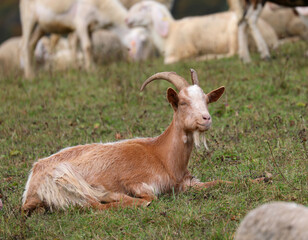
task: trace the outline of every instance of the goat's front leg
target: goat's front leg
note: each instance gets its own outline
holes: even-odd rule
[[[186,191],[187,189],[192,188],[199,190],[209,188],[221,183],[228,184],[233,184],[234,182],[222,180],[216,180],[208,182],[202,182],[200,181],[196,178],[192,176],[187,176],[183,182],[182,189],[182,190]],[[252,183],[257,183],[268,182],[271,177],[258,177],[260,178],[252,179],[247,180],[250,181]]]
[[[204,189],[215,186],[216,185],[220,183],[232,184],[234,182],[221,180],[216,180],[208,182],[202,182],[197,179],[197,178],[190,176],[186,178],[183,183],[182,189],[185,191],[190,188],[193,188],[199,190]]]

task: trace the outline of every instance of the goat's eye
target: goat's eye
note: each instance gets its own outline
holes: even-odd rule
[[[183,106],[187,105],[187,103],[185,102],[180,102],[180,105]]]

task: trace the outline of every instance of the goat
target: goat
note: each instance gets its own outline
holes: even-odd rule
[[[238,50],[237,42],[238,26],[238,13],[231,11],[198,17],[189,17],[178,20],[174,20],[167,8],[158,2],[152,1],[143,1],[136,4],[129,10],[128,17],[126,21],[129,27],[144,27],[148,29],[151,35],[154,44],[160,53],[164,55],[164,63],[167,64],[173,63],[183,59],[195,57],[198,60],[205,60],[215,58],[229,57],[235,55]],[[271,28],[266,23],[260,22],[266,29]]]
[[[251,211],[245,216],[236,232],[235,240],[265,240],[263,239],[272,240],[308,240],[308,208],[304,206],[295,203],[285,202],[273,202],[262,205],[255,209]]]
[[[102,210],[110,208],[116,208],[122,206],[147,206],[160,194],[172,191],[183,191],[190,187],[201,188],[206,188],[224,181],[201,182],[190,174],[187,168],[193,145],[200,145],[199,137],[211,127],[212,121],[207,105],[218,100],[226,88],[221,87],[206,94],[200,89],[197,73],[191,69],[192,86],[185,79],[173,72],[162,72],[154,74],[143,83],[141,91],[153,80],[162,79],[169,81],[178,89],[179,93],[170,87],[167,91],[167,98],[174,111],[172,123],[159,137],[134,139],[105,144],[99,143],[77,146],[66,148],[46,158],[40,159],[34,164],[27,181],[23,195],[22,210],[26,212],[30,212],[40,205],[51,208],[64,208],[70,205],[76,205],[87,206]]]
[[[241,6],[244,8],[243,15],[239,23],[239,50],[240,54],[239,54],[243,61],[247,63],[252,61],[251,60],[248,48],[247,34],[248,34],[247,30],[247,26],[249,26],[252,32],[252,34],[262,58],[265,59],[270,59],[270,54],[267,45],[262,36],[256,23],[259,16],[264,5],[268,1],[264,0],[245,0],[244,6]],[[281,5],[290,7],[301,6],[308,6],[308,0],[272,0],[269,2],[273,2]]]

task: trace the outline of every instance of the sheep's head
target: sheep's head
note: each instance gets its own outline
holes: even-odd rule
[[[130,9],[128,13],[128,17],[126,19],[126,24],[130,27],[144,27],[148,29],[154,28],[157,33],[163,37],[165,37],[168,35],[169,27],[169,22],[173,20],[173,18],[167,8],[163,4],[153,1],[143,1],[133,5]]]
[[[174,85],[179,90],[178,94],[174,89],[170,88],[167,91],[167,98],[169,102],[173,107],[175,116],[174,117],[175,123],[179,126],[186,132],[192,132],[199,137],[199,133],[202,133],[206,131],[211,127],[212,121],[211,117],[208,110],[208,104],[216,101],[220,98],[223,93],[225,89],[223,86],[206,94],[202,90],[199,85],[197,74],[195,70],[191,69],[192,86],[185,79],[173,72],[163,72],[155,74],[146,80],[140,89],[143,90],[147,84],[154,80],[161,79],[167,80]],[[198,146],[197,137],[195,137],[195,142]]]

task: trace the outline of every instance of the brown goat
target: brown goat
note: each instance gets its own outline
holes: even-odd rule
[[[207,104],[218,101],[226,88],[221,87],[205,95],[200,87],[196,72],[191,70],[193,85],[189,85],[185,79],[173,72],[165,72],[157,73],[146,80],[142,86],[142,91],[149,82],[158,79],[164,79],[175,85],[179,92],[178,93],[170,87],[167,92],[167,98],[174,110],[173,120],[170,125],[160,136],[152,138],[140,138],[104,144],[99,143],[77,146],[66,148],[46,158],[40,159],[34,164],[27,182],[23,196],[22,210],[30,212],[39,206],[54,208],[64,208],[71,205],[89,206],[100,210],[112,207],[127,206],[146,206],[160,194],[172,191],[184,191],[189,187],[206,188],[224,181],[201,182],[190,174],[187,168],[192,149],[194,144],[199,144],[199,136],[211,127],[211,117],[208,111]]]

